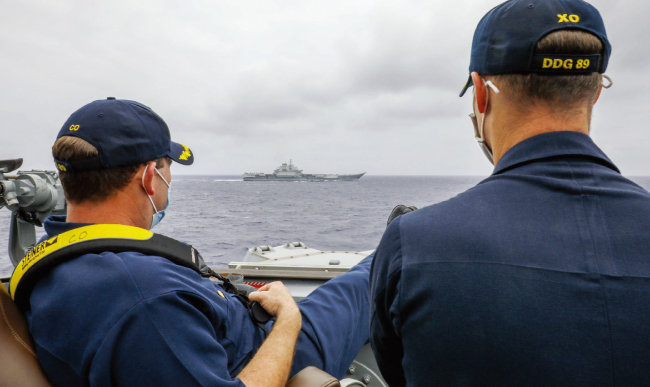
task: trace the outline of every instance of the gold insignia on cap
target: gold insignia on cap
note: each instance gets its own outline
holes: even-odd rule
[[[188,158],[192,156],[191,152],[188,147],[183,144],[178,144],[182,146],[183,146],[184,150],[179,157],[180,160],[188,160]]]

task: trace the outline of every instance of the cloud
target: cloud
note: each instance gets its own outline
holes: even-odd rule
[[[497,2],[480,0],[459,0],[453,4],[418,0],[402,2],[383,0],[341,1],[294,0],[279,2],[188,1],[183,3],[148,0],[94,3],[75,0],[67,2],[30,1],[6,3],[0,16],[0,73],[4,82],[0,95],[0,134],[4,137],[0,157],[25,157],[27,168],[51,168],[50,147],[60,126],[72,111],[95,99],[113,96],[138,100],[152,107],[165,118],[177,140],[187,142],[197,154],[197,163],[188,173],[240,173],[245,169],[269,169],[292,156],[304,169],[331,172],[364,170],[389,174],[484,174],[490,171],[472,139],[468,118],[469,98],[456,97],[467,75],[471,38],[479,18]],[[650,138],[642,132],[648,98],[640,86],[650,78],[649,24],[644,19],[650,12],[650,3],[626,0],[622,3],[599,0],[593,2],[603,13],[614,49],[609,71],[616,85],[605,93],[594,110],[594,136],[607,152],[612,152],[622,169],[648,175]]]

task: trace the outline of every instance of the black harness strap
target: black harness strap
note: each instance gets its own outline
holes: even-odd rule
[[[229,279],[218,274],[207,265],[197,250],[190,245],[181,242],[169,237],[134,227],[121,225],[107,225],[97,224],[71,230],[44,241],[36,245],[17,266],[12,276],[10,287],[12,297],[21,310],[25,310],[28,306],[29,295],[35,284],[44,273],[58,264],[74,259],[85,254],[97,254],[108,251],[116,253],[134,251],[147,255],[153,255],[165,258],[178,265],[192,269],[204,277],[214,277],[222,282],[221,286],[229,293],[233,294],[247,307],[254,322],[261,326],[272,318],[257,302],[249,302],[246,292],[238,289]],[[109,235],[116,232],[121,235],[115,237]]]

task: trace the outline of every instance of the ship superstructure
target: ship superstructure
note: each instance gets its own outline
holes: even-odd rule
[[[289,160],[289,163],[283,163],[275,169],[273,173],[269,174],[261,172],[245,172],[242,177],[244,181],[350,181],[360,179],[365,173],[341,175],[342,174],[306,174]]]

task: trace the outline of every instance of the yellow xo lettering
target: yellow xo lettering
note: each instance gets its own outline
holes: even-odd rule
[[[559,18],[558,23],[567,23],[571,22],[574,23],[578,23],[580,20],[579,16],[575,14],[567,15],[569,14],[557,14],[558,20]]]
[[[69,127],[69,131],[78,131],[80,127],[80,125],[72,125]]]

